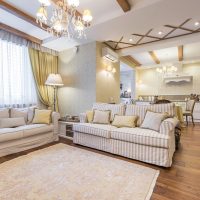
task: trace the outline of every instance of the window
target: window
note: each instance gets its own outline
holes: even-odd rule
[[[17,45],[13,43],[1,40],[0,41],[0,107],[10,106],[13,107],[24,107],[37,104],[37,96],[33,76],[29,57],[28,48],[24,46]]]

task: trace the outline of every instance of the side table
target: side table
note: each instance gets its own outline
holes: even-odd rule
[[[79,121],[59,121],[59,137],[60,137],[68,139],[73,140],[73,125],[79,123]]]

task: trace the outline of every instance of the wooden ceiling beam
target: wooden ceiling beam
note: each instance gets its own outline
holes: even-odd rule
[[[36,43],[40,45],[42,44],[42,41],[37,38],[34,37],[23,32],[9,26],[5,24],[1,23],[0,24],[0,29],[4,30],[8,32],[23,38],[32,42]]]
[[[118,42],[116,44],[114,49],[116,50],[118,46],[118,45],[123,39],[123,35]]]
[[[153,29],[150,29],[145,35],[141,36],[141,38],[137,41],[136,45],[137,45],[146,37],[151,33]]]
[[[131,10],[131,7],[128,1],[129,0],[116,0],[117,2],[120,6],[124,12],[127,12]]]
[[[183,30],[190,32],[194,32],[192,31],[194,30],[183,27],[179,27],[170,25],[166,25],[164,26],[170,28],[174,29],[175,28]]]
[[[156,64],[160,64],[160,61],[156,55],[154,51],[149,51],[149,53],[152,58]]]
[[[179,46],[178,47],[178,59],[179,61],[183,61],[184,57],[183,52],[183,45]]]
[[[182,28],[183,25],[187,23],[192,19],[190,18],[186,20],[181,24],[177,27],[174,27],[170,32],[163,36],[163,39],[167,38],[169,35],[178,29]]]
[[[143,37],[144,36],[152,39],[156,39],[161,40],[162,38],[154,36],[146,35],[147,36],[140,34],[134,34],[136,33],[133,34],[131,35]]]
[[[23,20],[37,27],[41,28],[39,24],[37,23],[35,18],[18,9],[13,6],[9,4],[4,1],[0,1],[0,8]],[[48,26],[44,24],[43,23],[43,26],[46,30],[48,27]]]
[[[123,55],[122,60],[127,61],[132,64],[134,64],[134,66],[138,66],[136,67],[141,66],[141,63],[134,58],[132,57],[134,56],[127,55],[129,56],[124,56]]]

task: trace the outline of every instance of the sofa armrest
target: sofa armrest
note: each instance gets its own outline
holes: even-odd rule
[[[79,117],[80,119],[80,123],[87,123],[88,121],[86,113],[80,113]]]
[[[162,122],[160,128],[160,132],[161,134],[170,135],[170,134],[175,132],[175,127],[179,124],[179,120],[176,118],[168,118]]]
[[[57,112],[52,112],[52,123],[54,127],[54,134],[55,140],[58,140],[58,133],[59,131],[58,128],[59,130],[58,125],[58,121],[60,118],[60,114]]]

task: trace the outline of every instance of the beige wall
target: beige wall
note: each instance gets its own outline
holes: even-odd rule
[[[102,54],[101,52],[103,47],[105,47],[105,45],[99,42],[97,42],[96,51],[97,62],[96,69],[96,101],[99,102],[103,102],[108,103],[112,102],[119,103],[120,101],[120,64],[119,62],[115,63],[110,62],[103,58],[102,59]],[[105,70],[108,65],[109,65],[115,68],[116,69],[116,73],[114,74],[107,74]]]
[[[64,86],[58,90],[58,99],[61,116],[65,116],[67,114],[74,115],[78,115],[79,113],[91,108],[93,103],[96,99],[96,84],[95,86],[96,78],[96,43],[95,42],[80,46],[76,54],[73,49],[71,49],[64,51],[59,54],[59,72],[62,77],[64,82]]]
[[[188,64],[183,66],[183,72],[189,74],[193,76],[193,80],[191,83],[165,84],[163,81],[162,76],[157,73],[156,74],[155,68],[150,69],[138,70],[137,71],[137,84],[136,89],[137,87],[137,96],[142,95],[187,95],[192,93],[196,93],[200,94],[200,63],[196,63],[198,64]],[[141,81],[139,85],[138,82]]]
[[[74,52],[74,49],[70,49],[62,52],[59,55],[59,72],[63,79],[64,83],[64,87],[58,89],[58,99],[61,116],[65,116],[67,114],[76,115],[89,109],[91,109],[93,102],[110,102],[112,97],[114,102],[118,103],[120,96],[120,70],[119,63],[114,64],[105,61],[102,57],[101,52],[102,44],[94,42],[80,46],[77,53]],[[117,72],[113,75],[107,76],[105,69],[108,64],[114,66]]]

